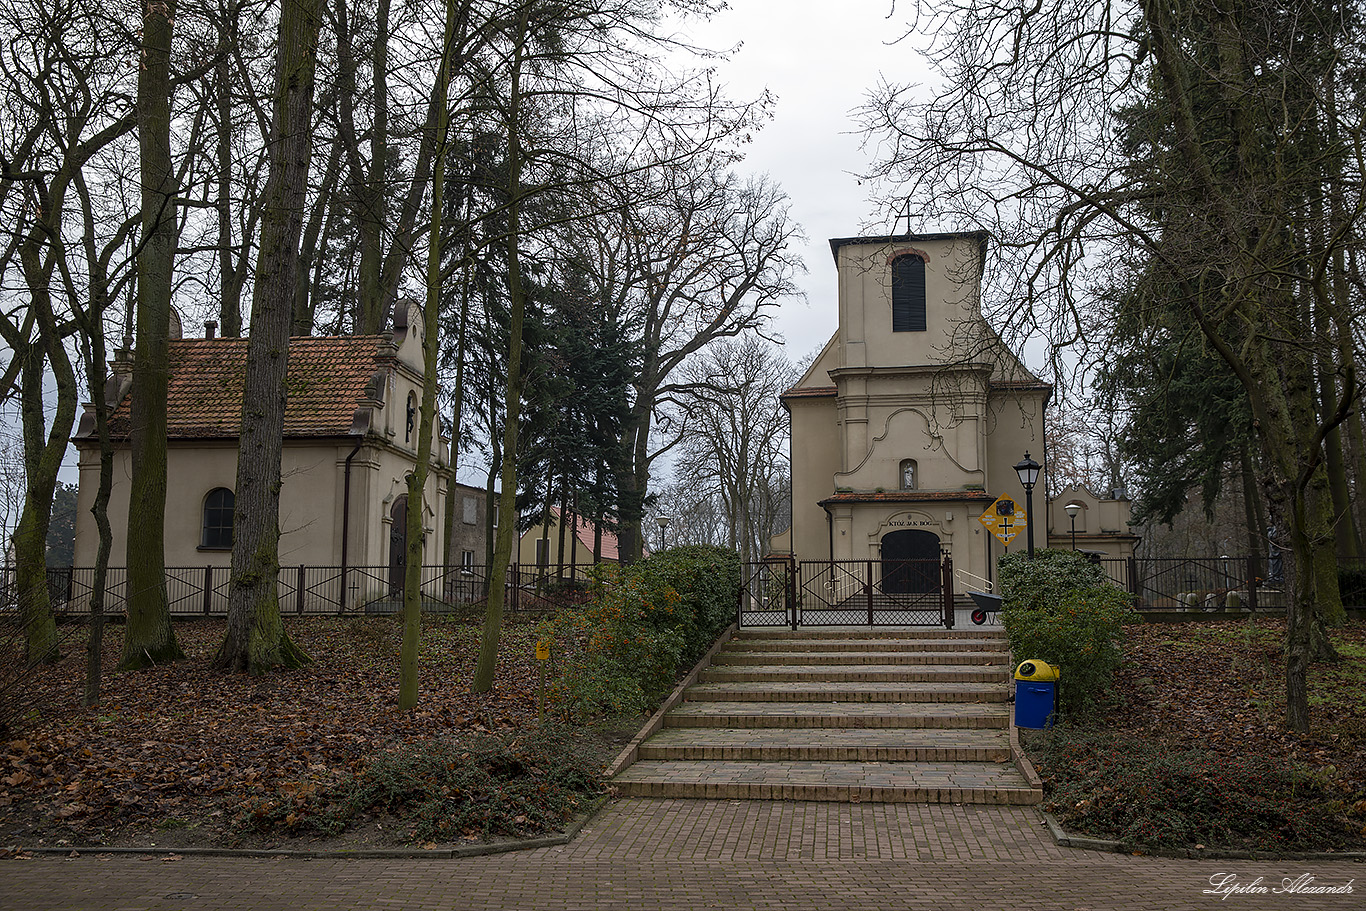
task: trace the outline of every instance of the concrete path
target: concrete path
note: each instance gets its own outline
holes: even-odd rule
[[[0,911],[251,909],[255,911],[332,911],[336,909],[671,909],[837,909],[841,911],[932,909],[1115,911],[1181,911],[1185,909],[1358,909],[1366,892],[1366,864],[1343,861],[1185,861],[1079,851],[1054,846],[1031,808],[906,804],[621,799],[608,805],[568,846],[461,860],[320,860],[110,856],[54,857],[0,861]],[[1310,887],[1352,886],[1352,893],[1273,892],[1306,876]],[[1212,894],[1211,878],[1266,892]]]

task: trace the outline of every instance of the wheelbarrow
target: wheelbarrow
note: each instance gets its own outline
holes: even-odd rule
[[[986,623],[989,613],[995,614],[1001,609],[1003,600],[1001,596],[983,592],[969,591],[968,594],[976,606],[971,615],[972,622],[976,625],[982,625]]]

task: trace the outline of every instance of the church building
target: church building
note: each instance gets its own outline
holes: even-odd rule
[[[1035,547],[1048,546],[1048,504],[1043,500],[1049,459],[1044,440],[1044,412],[1053,388],[1030,373],[981,316],[981,283],[988,246],[986,232],[833,239],[830,243],[838,274],[838,329],[801,379],[781,397],[790,415],[793,518],[789,532],[775,540],[775,548],[800,560],[881,561],[952,559],[958,590],[993,587],[995,562],[1006,548],[979,519],[1004,495],[1023,505],[1027,499],[1014,466],[1028,455],[1043,466],[1033,493]],[[922,590],[913,571],[896,586],[902,591]],[[1027,548],[1023,526],[1008,546],[1011,552]],[[920,581],[937,589],[937,577]]]

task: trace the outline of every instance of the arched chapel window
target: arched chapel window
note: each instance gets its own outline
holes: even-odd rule
[[[917,465],[915,461],[910,459],[900,461],[900,489],[905,490],[914,490],[917,486]]]
[[[210,491],[206,496],[203,504],[201,546],[205,549],[231,549],[233,542],[233,516],[235,497],[233,491],[221,487]]]
[[[926,293],[925,262],[920,256],[909,254],[898,257],[892,264],[892,311],[894,332],[926,331]]]

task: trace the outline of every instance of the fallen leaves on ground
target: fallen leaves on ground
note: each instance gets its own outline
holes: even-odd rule
[[[1103,724],[1178,745],[1198,744],[1227,755],[1251,752],[1299,760],[1312,768],[1332,768],[1343,782],[1366,791],[1366,622],[1350,621],[1330,633],[1342,659],[1339,663],[1314,662],[1309,681],[1311,732],[1306,737],[1289,732],[1285,723],[1284,617],[1253,616],[1245,620],[1145,624],[1126,627],[1125,664],[1117,680],[1118,702],[1103,719]]]
[[[494,689],[485,695],[469,691],[481,637],[478,623],[425,620],[420,661],[420,703],[414,711],[396,710],[401,623],[395,618],[301,618],[286,621],[290,636],[315,660],[303,668],[257,676],[223,674],[208,666],[225,632],[222,620],[198,620],[174,625],[187,660],[133,673],[115,673],[123,628],[110,625],[105,639],[103,689],[98,707],[82,708],[86,642],[84,626],[64,626],[63,656],[57,664],[33,668],[24,681],[19,732],[0,748],[0,843],[35,843],[40,839],[113,844],[162,834],[163,842],[218,843],[235,839],[228,824],[243,800],[268,792],[319,788],[354,773],[378,753],[395,746],[437,736],[509,731],[536,723],[538,677],[532,624],[505,623]],[[200,827],[193,840],[175,831]]]

